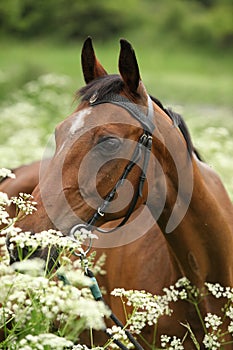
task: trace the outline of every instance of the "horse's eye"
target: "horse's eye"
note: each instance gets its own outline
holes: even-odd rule
[[[103,152],[108,154],[112,154],[116,153],[119,149],[121,145],[121,143],[120,139],[113,137],[105,137],[101,139],[98,144],[98,148],[103,154]]]

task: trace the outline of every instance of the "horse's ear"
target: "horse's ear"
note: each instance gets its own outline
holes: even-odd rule
[[[102,76],[107,75],[107,73],[103,67],[96,58],[92,43],[92,41],[91,37],[88,37],[85,41],[83,45],[81,57],[82,67],[84,78],[86,83],[88,83],[97,78]]]
[[[139,69],[135,53],[130,43],[124,39],[121,39],[120,42],[121,47],[119,59],[119,70],[122,77],[126,85],[129,89],[130,91],[134,93],[137,91],[139,84],[140,80],[140,76]]]

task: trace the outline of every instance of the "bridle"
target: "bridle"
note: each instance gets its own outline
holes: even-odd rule
[[[89,100],[90,106],[95,106],[100,104],[109,103],[122,107],[126,110],[138,121],[139,121],[143,128],[143,132],[138,141],[131,159],[126,166],[123,173],[113,188],[105,198],[92,217],[88,220],[86,224],[78,224],[73,226],[70,231],[69,235],[71,238],[75,238],[75,233],[83,228],[89,231],[93,230],[95,224],[99,218],[104,216],[108,206],[114,198],[118,188],[123,185],[124,182],[128,175],[141,157],[144,152],[144,157],[140,176],[139,177],[138,185],[128,209],[127,213],[118,226],[109,230],[105,230],[95,226],[95,230],[104,233],[111,233],[121,227],[127,222],[135,208],[138,200],[142,195],[151,151],[152,143],[152,135],[155,128],[153,121],[154,112],[153,103],[149,95],[148,96],[148,107],[147,114],[144,114],[140,107],[125,97],[117,94],[109,93],[102,99],[98,99],[98,95],[94,94]],[[89,246],[88,251],[91,250]]]
[[[142,197],[146,174],[149,162],[152,145],[152,135],[155,128],[153,121],[154,114],[153,103],[149,95],[148,96],[148,107],[147,114],[144,114],[142,110],[139,106],[133,103],[127,98],[120,95],[111,93],[106,95],[103,99],[98,99],[98,95],[94,94],[89,101],[91,107],[101,104],[108,103],[114,104],[123,108],[129,112],[143,127],[143,132],[139,139],[135,148],[131,159],[126,166],[121,176],[115,185],[97,209],[92,217],[88,220],[86,224],[77,224],[72,227],[69,233],[69,239],[76,241],[75,233],[79,233],[84,229],[91,232],[94,229],[102,233],[108,233],[113,232],[124,225],[127,222],[135,208],[139,197]],[[134,191],[134,195],[127,212],[125,216],[117,227],[106,231],[98,227],[93,227],[99,218],[104,216],[108,206],[114,198],[118,188],[123,185],[124,181],[133,168],[142,157],[144,154],[143,162],[136,191]],[[89,241],[89,245],[86,251],[80,253],[73,252],[74,255],[79,257],[84,268],[84,272],[92,281],[91,291],[93,296],[96,301],[104,301],[97,282],[92,272],[88,267],[88,261],[86,257],[92,246],[92,238],[90,234]],[[142,346],[137,341],[126,328],[125,333],[127,337],[137,350],[144,350]],[[124,327],[120,320],[112,313],[111,313],[110,317],[115,324],[122,329],[124,329]],[[121,349],[124,350],[128,349],[121,342],[116,339],[112,341]],[[108,333],[106,328],[105,332],[111,339],[111,334]],[[60,276],[60,279],[64,280],[65,276]]]

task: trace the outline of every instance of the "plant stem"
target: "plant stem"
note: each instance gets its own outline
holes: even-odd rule
[[[198,305],[198,303],[194,302],[193,301],[194,306],[200,320],[202,326],[205,333],[206,334],[207,334],[207,330],[203,319],[199,308]]]

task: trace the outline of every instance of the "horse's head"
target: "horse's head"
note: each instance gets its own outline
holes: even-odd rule
[[[173,128],[173,124],[167,114],[154,103],[148,95],[141,79],[135,54],[130,44],[122,39],[119,60],[119,75],[109,75],[96,58],[90,37],[84,43],[82,54],[82,67],[86,85],[79,90],[80,103],[75,112],[57,126],[55,131],[56,145],[55,154],[41,177],[39,184],[33,193],[34,199],[37,203],[37,212],[25,218],[18,224],[22,230],[36,232],[51,228],[59,229],[64,235],[68,235],[73,226],[79,224],[85,224],[98,227],[107,221],[127,217],[138,207],[148,201],[149,193],[156,199],[156,192],[151,190],[150,186],[158,188],[163,192],[166,186],[162,172],[170,170],[162,169],[164,146],[164,137],[168,139]],[[165,196],[160,193],[160,198],[157,202],[159,212],[163,206]],[[153,146],[153,158],[149,159],[150,151],[152,144],[152,135],[156,140],[156,146]],[[156,168],[156,181],[150,181],[155,175]],[[164,131],[163,138],[158,130]],[[154,131],[156,123],[158,128]],[[166,130],[168,124],[170,130]],[[160,114],[160,118],[155,117]]]
[[[174,127],[180,122],[176,114],[172,116],[158,101],[149,97],[141,80],[138,66],[135,54],[130,44],[122,39],[119,60],[119,75],[108,75],[106,71],[96,58],[90,37],[84,43],[82,54],[82,67],[86,85],[77,92],[81,101],[75,112],[57,126],[55,131],[56,145],[55,153],[50,162],[41,171],[40,181],[33,193],[34,199],[37,203],[37,212],[21,220],[18,225],[23,231],[38,232],[52,228],[59,230],[66,236],[72,234],[79,224],[90,228],[98,227],[106,222],[123,218],[123,224],[140,205],[147,203],[153,215],[157,219],[163,211],[169,216],[171,205],[175,204],[176,195],[171,199],[167,199],[166,191],[168,186],[175,187],[190,188],[191,181],[184,175],[180,181],[179,174],[184,174],[183,169],[187,167],[187,144],[191,151],[192,146],[186,133],[186,143],[182,137],[170,137],[177,134]],[[181,159],[185,160],[181,163],[180,171],[176,168]],[[169,204],[169,209],[164,211],[165,202]],[[183,216],[175,212],[176,220]],[[185,134],[184,128],[178,135]],[[179,201],[178,209],[180,214],[181,205]],[[43,257],[47,253],[42,251]]]

